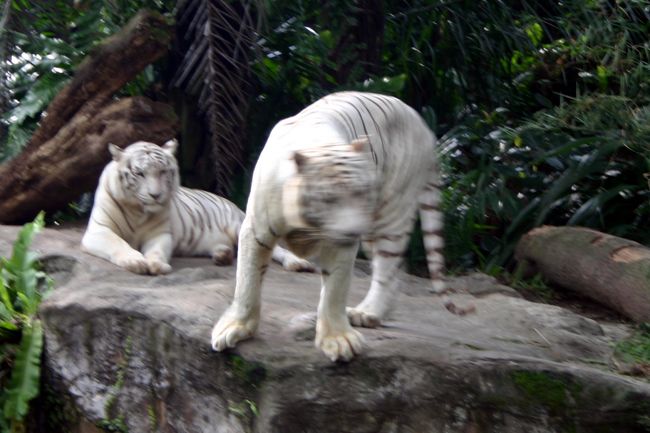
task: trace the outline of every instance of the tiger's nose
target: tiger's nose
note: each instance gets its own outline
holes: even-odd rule
[[[155,200],[158,200],[160,198],[161,194],[161,193],[157,192],[159,193],[149,193],[150,197]]]

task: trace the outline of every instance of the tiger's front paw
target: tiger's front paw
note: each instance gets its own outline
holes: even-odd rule
[[[148,273],[152,275],[166,274],[170,273],[172,269],[171,265],[160,260],[155,258],[147,258],[148,269]]]
[[[354,329],[349,325],[339,332],[334,332],[330,329],[329,333],[320,332],[317,325],[317,333],[315,343],[316,347],[320,348],[331,361],[350,361],[356,355],[360,354],[363,350],[364,342],[363,336],[358,331]]]
[[[356,308],[347,307],[346,310],[347,316],[352,326],[371,328],[376,328],[381,326],[381,320],[379,316],[375,314]]]
[[[220,319],[214,327],[212,331],[211,340],[212,349],[216,351],[222,351],[228,348],[234,348],[239,341],[252,337],[257,328],[259,320],[253,318],[245,319],[239,319],[233,318],[227,311]]]
[[[283,268],[288,271],[297,272],[310,272],[312,273],[316,271],[314,264],[307,260],[300,258],[296,256],[287,256],[283,263]]]
[[[114,263],[119,266],[129,271],[139,274],[147,274],[149,271],[149,266],[147,261],[143,255],[139,252],[135,251],[130,251],[121,253],[115,258]]]

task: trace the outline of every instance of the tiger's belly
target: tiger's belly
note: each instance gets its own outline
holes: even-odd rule
[[[322,240],[318,237],[316,231],[306,230],[294,230],[285,235],[284,240],[289,250],[298,256],[304,258],[308,258],[317,254],[320,248]]]

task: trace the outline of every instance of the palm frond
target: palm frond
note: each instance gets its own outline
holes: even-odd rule
[[[223,194],[230,189],[234,172],[243,162],[244,124],[248,107],[249,60],[255,37],[257,7],[253,1],[245,0],[234,2],[223,0],[181,0],[177,7],[177,21],[180,49],[184,54],[172,84],[197,101],[199,113],[208,131],[209,157],[214,173],[211,189]]]

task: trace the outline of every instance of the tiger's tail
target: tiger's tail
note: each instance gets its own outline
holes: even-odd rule
[[[444,243],[443,233],[444,223],[444,215],[440,209],[442,200],[440,188],[441,186],[439,172],[435,165],[429,180],[419,196],[419,211],[424,245],[426,253],[428,267],[434,293],[442,293],[445,289],[445,285],[442,278],[445,266],[443,253]]]

